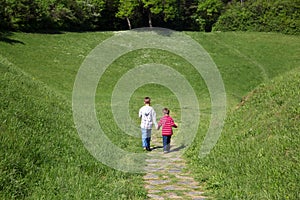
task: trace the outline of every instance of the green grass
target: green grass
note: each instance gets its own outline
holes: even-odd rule
[[[298,55],[300,54],[299,43],[299,36],[288,36],[280,34],[270,33],[233,32],[224,33],[220,32],[201,34],[194,32],[190,32],[191,37],[200,43],[209,53],[218,67],[222,76],[225,85],[229,106],[235,105],[241,98],[261,83],[269,79],[271,79],[296,67],[299,67],[300,59]]]
[[[72,118],[71,103],[64,98],[51,90],[41,82],[33,80],[33,78],[26,76],[21,72],[10,66],[1,63],[0,94],[0,104],[1,110],[0,121],[1,125],[0,128],[1,132],[0,137],[1,144],[0,165],[0,199],[7,199],[15,198],[20,199],[126,199],[144,199],[146,194],[142,182],[141,175],[125,173],[114,170],[100,163],[91,156],[84,147],[76,132]]]
[[[140,139],[123,134],[114,121],[110,108],[112,91],[119,78],[129,70],[139,65],[153,62],[168,65],[180,72],[191,84],[199,100],[202,115],[196,140],[186,154],[190,166],[198,180],[203,182],[210,194],[220,199],[285,199],[289,194],[291,199],[297,195],[296,181],[299,181],[299,175],[291,167],[298,168],[292,163],[299,162],[299,157],[295,152],[299,146],[299,141],[292,133],[299,130],[299,124],[289,118],[298,119],[299,112],[294,104],[286,110],[275,103],[265,104],[267,97],[277,94],[282,96],[279,104],[286,105],[288,98],[292,104],[299,100],[296,71],[288,76],[295,81],[286,83],[290,78],[282,78],[276,81],[278,87],[265,89],[261,87],[256,91],[267,91],[262,93],[255,93],[245,105],[237,110],[233,110],[241,99],[261,83],[267,83],[275,77],[299,66],[299,37],[268,33],[203,33],[187,32],[190,36],[201,44],[210,54],[222,74],[227,94],[228,116],[222,136],[212,153],[202,161],[198,159],[199,147],[208,127],[210,114],[210,98],[204,82],[191,65],[176,55],[165,51],[145,49],[131,52],[117,59],[104,73],[99,83],[95,99],[97,116],[109,139],[121,148],[133,152],[141,152]],[[14,33],[9,39],[15,43],[0,42],[0,68],[1,86],[0,107],[1,111],[0,120],[1,159],[0,164],[0,198],[22,198],[37,199],[41,198],[78,199],[145,199],[146,192],[143,187],[141,175],[119,172],[99,163],[87,151],[79,138],[73,123],[71,106],[73,85],[77,71],[86,55],[103,40],[114,34],[110,32],[87,33],[37,34]],[[165,106],[170,108],[172,117],[180,124],[180,107],[175,95],[166,87],[155,84],[148,84],[135,90],[129,102],[130,115],[138,127],[137,111],[143,102],[144,96],[150,96],[156,109]],[[279,108],[283,111],[278,114],[267,111],[269,107]],[[287,148],[287,161],[282,153],[283,148]],[[282,169],[280,163],[287,162],[287,167]],[[257,94],[269,94],[269,96],[254,96]],[[160,110],[156,110],[159,118],[161,115]],[[293,90],[285,86],[288,83]],[[271,152],[277,152],[276,157]]]
[[[246,102],[228,114],[227,119],[222,135],[219,142],[210,155],[205,158],[200,160],[195,157],[195,152],[189,152],[188,155],[192,161],[193,168],[198,179],[204,182],[207,189],[219,199],[299,199],[300,195],[299,188],[300,175],[299,158],[300,140],[299,136],[300,128],[299,124],[300,114],[300,93],[299,89],[300,81],[300,68],[297,68],[266,83],[261,85],[250,93]]]
[[[86,34],[82,33],[52,34],[47,34],[17,33],[13,34],[12,39],[19,42],[13,44],[1,42],[0,54],[22,70],[54,89],[54,90],[67,97],[71,100],[73,86],[77,72],[86,55],[99,43],[113,34],[108,32],[106,33],[90,33]]]

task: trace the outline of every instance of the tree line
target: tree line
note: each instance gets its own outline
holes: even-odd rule
[[[0,31],[28,31],[32,32],[57,30],[55,31],[98,31],[121,30],[150,26],[163,27],[177,30],[208,31],[273,31],[291,34],[299,34],[300,24],[300,0],[0,0]]]

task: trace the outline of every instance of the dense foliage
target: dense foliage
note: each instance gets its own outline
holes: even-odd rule
[[[128,1],[124,0],[117,0],[113,1],[109,0],[0,0],[0,30],[23,31],[38,31],[61,30],[75,31],[98,30],[113,30],[128,29],[149,26],[163,27],[180,30],[209,31],[214,30],[231,31],[235,30],[252,31],[276,31],[291,34],[295,34],[299,33],[299,20],[300,0],[272,0],[268,1],[262,0],[177,0],[132,0]]]
[[[230,5],[224,14],[220,16],[217,23],[214,26],[214,30],[229,31],[233,31],[237,30],[242,31],[250,31],[279,32],[289,34],[296,34],[300,32],[300,0],[289,1],[287,0],[272,0],[268,1],[264,0],[258,0],[256,1],[251,1],[242,3],[234,3]]]

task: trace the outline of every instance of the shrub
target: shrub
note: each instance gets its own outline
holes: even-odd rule
[[[290,1],[289,0],[281,1],[277,0],[269,1],[257,0],[259,1],[247,1],[242,4],[238,2],[230,4],[228,8],[224,14],[220,16],[217,22],[212,29],[215,31],[246,31],[275,32],[279,32],[287,34],[300,34],[300,0]]]

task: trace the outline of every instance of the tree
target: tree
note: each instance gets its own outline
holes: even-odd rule
[[[120,0],[119,9],[118,7],[118,12],[116,13],[116,17],[122,18],[126,18],[128,26],[129,29],[133,28],[132,27],[130,20],[131,17],[133,16],[136,9],[139,5],[139,0]]]
[[[224,2],[223,4],[222,0],[201,0],[198,5],[196,14],[194,16],[195,19],[199,25],[200,31],[211,31],[212,29],[213,24],[216,23],[221,13],[224,8]]]
[[[236,2],[230,4],[227,8],[226,12],[222,14],[222,15],[215,24],[213,30],[220,31],[254,31],[275,32],[279,32],[287,34],[300,34],[300,0],[268,0],[270,1],[262,0],[244,0],[241,6],[241,2],[236,0]]]
[[[142,0],[143,3],[143,7],[147,10],[148,18],[149,27],[152,27],[152,14],[157,14],[161,12],[162,10],[161,1],[157,0]]]
[[[171,20],[175,18],[177,14],[178,16],[179,14],[180,0],[164,0],[163,3],[163,10],[162,10],[164,17],[164,21],[166,21],[170,19]]]
[[[163,20],[166,21],[169,19],[174,19],[176,15],[177,13],[178,15],[178,6],[177,2],[181,0],[142,0],[144,9],[145,8],[146,10],[147,8],[148,16],[149,27],[152,27],[152,15],[156,15],[163,14]]]

